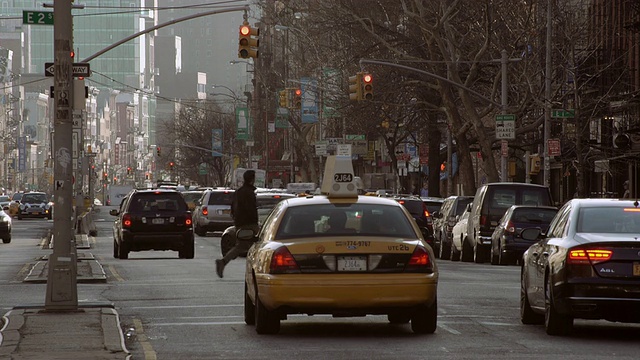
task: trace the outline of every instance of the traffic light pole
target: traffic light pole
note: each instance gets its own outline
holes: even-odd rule
[[[48,272],[45,311],[76,311],[78,307],[77,290],[77,258],[75,246],[73,239],[71,217],[72,213],[73,177],[72,154],[72,122],[73,78],[71,53],[73,49],[72,3],[68,1],[54,1],[54,12],[56,20],[54,24],[54,85],[56,90],[54,94],[54,151],[53,155],[54,165],[54,192],[55,210],[53,216],[54,222],[53,241],[53,252],[48,259]]]

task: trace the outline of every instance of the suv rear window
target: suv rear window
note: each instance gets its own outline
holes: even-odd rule
[[[454,216],[455,215],[459,215],[463,214],[468,204],[472,203],[474,199],[472,198],[464,198],[458,200],[455,212]]]
[[[424,210],[423,205],[424,207],[423,201],[421,200],[417,200],[401,199],[403,200],[398,200],[411,214],[416,215],[422,215]]]
[[[227,205],[232,206],[234,192],[230,191],[213,191],[215,192],[211,192],[210,197],[209,195],[208,205]]]
[[[187,205],[180,193],[160,192],[157,193],[153,192],[148,193],[139,193],[132,195],[128,209],[129,212],[173,212],[178,211],[183,212],[187,212]]]
[[[547,189],[539,187],[498,187],[489,189],[492,193],[487,194],[487,198],[492,201],[485,201],[483,205],[483,209],[492,209],[492,213],[499,209],[503,213],[512,205],[552,206]]]

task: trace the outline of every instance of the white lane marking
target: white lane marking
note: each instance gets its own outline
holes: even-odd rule
[[[458,331],[449,327],[450,326],[445,325],[439,322],[438,327],[452,334],[456,335],[460,335],[461,333]]]

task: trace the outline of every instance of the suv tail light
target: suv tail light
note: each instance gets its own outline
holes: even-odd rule
[[[286,246],[281,246],[274,251],[272,255],[269,271],[269,273],[274,274],[297,273],[301,273],[297,263],[292,255]]]
[[[130,228],[132,224],[131,214],[125,214],[123,215],[122,224],[123,228]]]
[[[481,215],[479,221],[479,225],[482,226],[486,225],[487,221],[487,216],[485,215]]]
[[[601,249],[585,249],[578,248],[569,250],[568,259],[567,263],[577,265],[581,264],[586,265],[592,264],[593,265],[610,260],[613,254],[613,250]]]
[[[207,216],[208,214],[208,210],[207,206],[203,206],[201,210],[203,216]]]
[[[421,245],[417,245],[408,263],[405,267],[405,272],[421,272],[432,273],[433,269],[432,263],[428,253],[425,247]]]
[[[505,233],[512,234],[512,235],[516,233],[515,232],[516,229],[512,221],[509,221],[505,229]]]
[[[187,226],[191,226],[192,224],[192,215],[190,214],[186,214],[185,217],[185,223]]]

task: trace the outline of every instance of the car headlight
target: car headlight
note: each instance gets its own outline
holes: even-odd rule
[[[22,209],[26,208],[25,207],[25,205],[24,204],[20,204],[19,208]]]
[[[11,221],[10,217],[6,216],[2,216],[0,219],[0,222],[5,223],[9,223]]]

